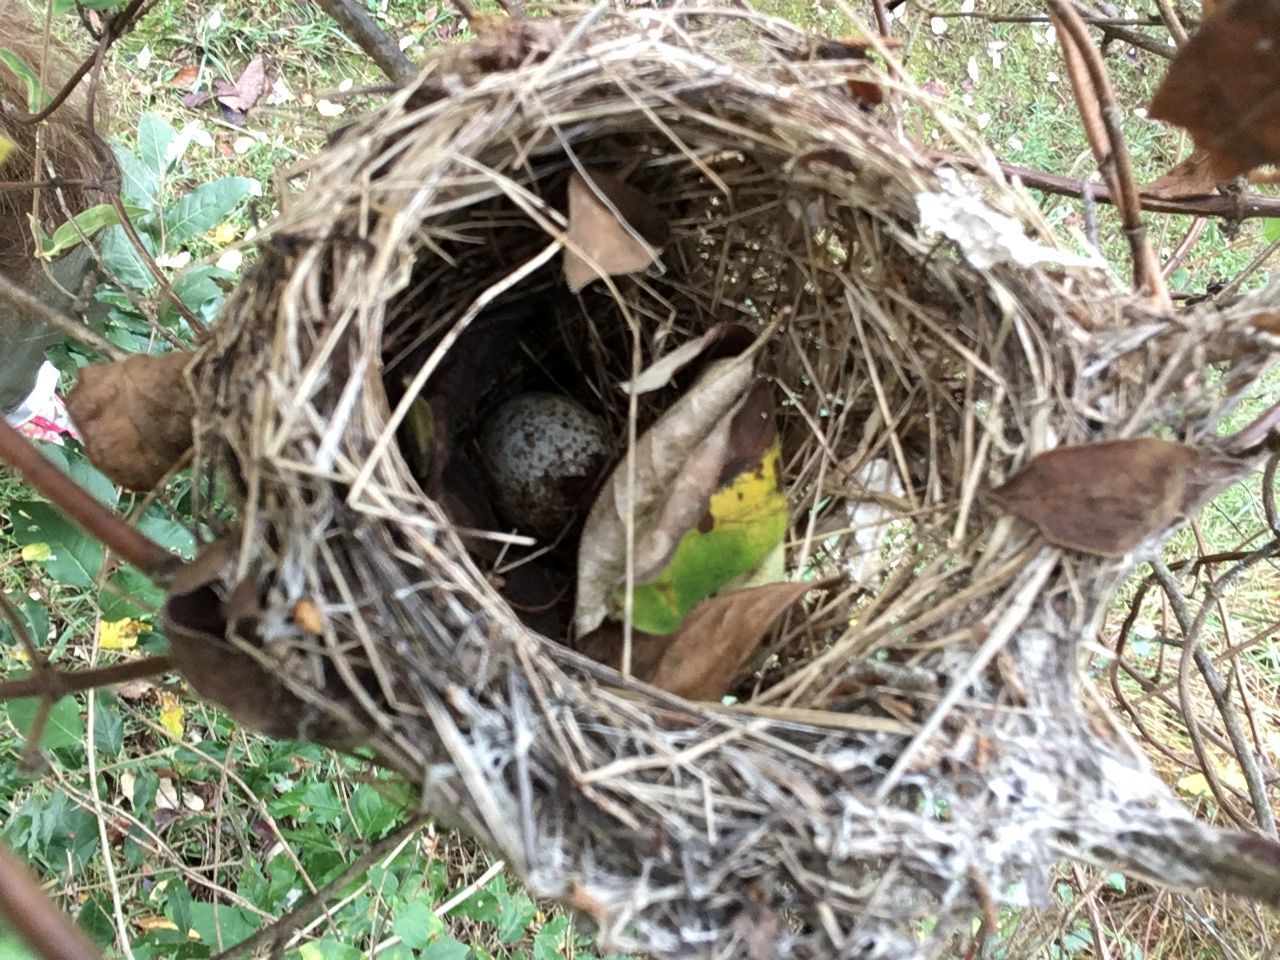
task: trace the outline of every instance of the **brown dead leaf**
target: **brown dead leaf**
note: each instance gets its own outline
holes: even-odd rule
[[[180,68],[175,74],[171,82],[174,86],[179,87],[189,88],[195,83],[199,76],[199,67],[195,65],[187,65]]]
[[[598,277],[630,274],[642,271],[656,261],[660,249],[668,240],[669,228],[652,199],[627,184],[614,174],[602,170],[587,168],[588,181],[576,171],[570,174],[568,185],[568,225],[564,264],[566,282],[572,292],[577,292]]]
[[[187,351],[158,355],[136,355],[120,361],[84,367],[66,401],[68,411],[84,441],[89,460],[114,482],[130,490],[149,490],[166,475],[191,447],[194,404],[183,375],[193,356]]]
[[[1137,438],[1058,448],[1038,455],[1005,484],[991,493],[991,500],[1007,512],[1037,527],[1045,538],[1056,545],[1094,555],[1121,556],[1138,546],[1148,537],[1164,529],[1181,515],[1189,471],[1199,459],[1198,450],[1183,444],[1152,438]]]
[[[732,687],[741,670],[779,616],[810,591],[821,587],[812,583],[780,582],[744,589],[709,598],[694,608],[677,631],[664,637],[633,630],[631,675],[673,694],[695,700],[720,700]],[[623,651],[622,624],[609,621],[577,644],[580,653],[620,671]]]
[[[645,678],[655,686],[690,700],[718,701],[731,689],[741,670],[759,646],[763,637],[782,614],[814,587],[808,582],[783,582],[754,587],[713,597],[694,607],[680,628],[671,636],[651,675]]]
[[[1199,148],[1208,154],[1213,175],[1226,180],[1265,163],[1280,161],[1280,4],[1273,0],[1234,0],[1223,4],[1180,49],[1151,104],[1149,116],[1187,128]]]
[[[1163,199],[1180,199],[1190,197],[1210,195],[1216,191],[1218,181],[1211,171],[1207,153],[1201,149],[1197,149],[1166,173],[1148,185],[1141,188],[1141,193],[1147,196]]]
[[[266,61],[262,54],[257,54],[251,60],[235,83],[222,86],[217,92],[217,99],[221,105],[243,117],[256,103],[269,86],[266,69]]]

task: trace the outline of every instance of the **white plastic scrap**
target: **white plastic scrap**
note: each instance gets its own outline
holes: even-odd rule
[[[1041,263],[1052,263],[1064,266],[1089,266],[1105,269],[1104,263],[1096,256],[1087,256],[1046,246],[1025,235],[1022,224],[1015,219],[992,208],[978,193],[961,182],[954,171],[943,169],[938,172],[940,192],[924,192],[917,195],[916,200],[921,225],[952,240],[975,269],[986,269],[1005,262],[1025,267]]]

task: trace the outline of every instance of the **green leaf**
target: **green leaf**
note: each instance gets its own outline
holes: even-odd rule
[[[148,112],[143,114],[139,122],[137,144],[137,155],[147,169],[162,179],[169,167],[168,150],[176,135],[171,125],[161,116],[153,112]]]
[[[565,935],[570,924],[567,917],[561,916],[552,920],[540,929],[534,939],[533,952],[533,960],[559,960],[565,956],[564,945]]]
[[[344,944],[331,938],[326,938],[321,940],[304,944],[299,949],[300,960],[362,960],[363,954],[355,948]]]
[[[504,944],[511,944],[520,940],[537,913],[537,906],[530,897],[517,893],[498,900],[498,918],[496,924],[499,941]]]
[[[115,620],[153,616],[164,603],[164,592],[136,568],[126,566],[117,570],[108,578],[106,586],[98,597],[103,618],[107,620]]]
[[[418,954],[421,960],[467,960],[471,949],[465,944],[451,937],[445,936],[432,942]]]
[[[51,99],[43,93],[39,75],[26,64],[16,53],[4,48],[0,48],[0,63],[7,67],[25,84],[27,99],[27,110],[32,113],[37,113],[44,109]]]
[[[300,784],[281,796],[280,803],[301,823],[327,824],[338,823],[345,815],[345,810],[331,783],[313,781]]]
[[[193,559],[195,550],[195,536],[185,524],[167,517],[148,512],[137,523],[138,530],[164,548],[179,555],[185,559]]]
[[[123,146],[113,144],[112,148],[121,172],[121,193],[124,198],[148,213],[153,213],[158,210],[160,187],[157,175],[145,165],[137,155]]]
[[[100,691],[95,695],[94,708],[94,744],[99,753],[108,758],[114,758],[123,751],[123,719],[116,696],[108,691]]]
[[[243,177],[230,177],[203,184],[183,197],[161,215],[165,250],[175,250],[187,241],[204,233],[221,223],[239,203],[258,189],[258,181]]]
[[[101,230],[119,223],[118,213],[113,204],[100,204],[86,209],[55,229],[50,237],[41,239],[41,246],[37,254],[42,259],[53,260],[79,245],[84,238],[93,236]],[[133,220],[147,212],[141,206],[125,203],[125,210]]]
[[[245,909],[228,905],[203,902],[192,902],[190,906],[191,916],[191,925],[197,932],[204,943],[225,950],[245,940],[255,932],[261,921],[258,916]]]
[[[1262,232],[1264,237],[1270,244],[1280,240],[1280,218],[1269,218],[1262,221]]]
[[[367,784],[361,784],[353,791],[350,802],[353,818],[361,837],[365,839],[377,839],[384,835],[401,820],[403,809],[398,805],[390,802],[375,788]]]
[[[113,507],[117,504],[118,498],[115,485],[103,474],[94,467],[83,454],[54,444],[41,444],[41,451],[49,461],[55,464],[77,484],[105,506]]]
[[[48,543],[53,553],[42,565],[55,580],[65,585],[86,588],[92,587],[103,564],[104,554],[102,545],[74,526],[49,504],[41,501],[16,501],[9,506],[14,538],[20,545],[41,542]]]
[[[427,904],[420,900],[415,900],[398,910],[393,920],[392,930],[407,946],[419,950],[424,948],[443,932],[444,925],[441,919],[437,917]]]
[[[209,264],[205,264],[183,272],[174,280],[172,285],[175,293],[185,306],[194,312],[210,317],[215,313],[227,296],[224,288],[218,281],[230,283],[236,279],[236,274]]]
[[[634,588],[633,625],[642,631],[663,636],[676,630],[695,606],[737,578],[756,570],[775,550],[785,534],[788,523],[786,496],[780,485],[780,447],[775,443],[754,468],[747,467],[711,497],[704,521],[683,535],[669,564],[653,579]],[[625,586],[618,593],[621,607]]]
[[[108,269],[120,283],[141,292],[148,292],[156,283],[150,271],[121,227],[113,226],[105,231],[99,245],[99,251]],[[154,256],[156,244],[147,233],[140,233],[139,237],[144,247]]]
[[[41,744],[44,749],[57,750],[81,744],[86,726],[80,712],[80,706],[74,697],[63,697],[51,709],[45,728]],[[26,741],[29,735],[37,713],[40,702],[38,698],[25,698],[8,703],[8,717]]]

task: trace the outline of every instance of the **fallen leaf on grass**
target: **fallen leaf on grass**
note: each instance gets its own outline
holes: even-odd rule
[[[992,501],[1009,513],[1036,526],[1047,540],[1059,546],[1099,556],[1122,556],[1176,520],[1185,511],[1188,477],[1201,456],[1194,447],[1155,438],[1136,438],[1057,448],[1036,456],[1009,481],[991,493]]]
[[[1171,200],[1210,195],[1216,192],[1218,180],[1211,171],[1208,155],[1202,149],[1196,149],[1186,158],[1150,184],[1141,188],[1141,193],[1146,196]]]
[[[221,104],[235,111],[246,113],[253,107],[268,87],[265,59],[262,54],[257,54],[250,61],[236,82],[227,86],[216,95]]]
[[[638,441],[636,448],[614,469],[590,511],[580,540],[575,625],[579,637],[590,635],[607,616],[620,616],[627,568],[627,519],[634,518],[635,627],[651,632],[670,633],[694,604],[760,564],[780,540],[786,525],[785,501],[777,481],[777,438],[770,387],[763,382],[754,385],[754,356],[747,352],[712,363],[697,380]],[[711,503],[718,490],[730,493],[716,504]],[[677,559],[681,562],[670,577],[664,575]]]
[[[199,67],[195,65],[187,65],[180,68],[175,74],[171,81],[174,86],[181,87],[189,87],[197,81],[199,74]]]
[[[783,582],[753,587],[707,599],[696,605],[671,639],[648,680],[653,685],[690,700],[717,701],[730,691],[741,670],[759,646],[764,636],[782,614],[814,587],[808,583]]]
[[[576,293],[598,277],[637,273],[656,261],[660,249],[668,239],[668,226],[656,209],[653,200],[627,184],[617,176],[602,170],[588,168],[586,180],[576,171],[570,174],[568,185],[568,223],[564,262],[565,278],[570,290]]]
[[[159,355],[134,355],[118,362],[86,366],[80,371],[79,380],[66,399],[67,410],[83,440],[90,461],[114,482],[130,490],[149,490],[164,477],[191,447],[194,402],[182,376],[193,355],[185,351]]]
[[[162,727],[176,740],[181,740],[185,730],[185,711],[179,699],[174,693],[163,690],[159,693],[161,711],[159,720]]]
[[[1226,180],[1265,163],[1280,161],[1280,5],[1273,0],[1236,0],[1222,5],[1179,50],[1150,107],[1149,116],[1186,128],[1192,134],[1197,146],[1208,154],[1213,175]]]

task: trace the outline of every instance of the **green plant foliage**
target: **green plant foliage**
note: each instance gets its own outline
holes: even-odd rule
[[[0,62],[17,76],[25,84],[27,97],[27,110],[32,113],[36,113],[44,109],[50,99],[43,91],[38,74],[21,59],[16,53],[4,48],[0,48]]]

